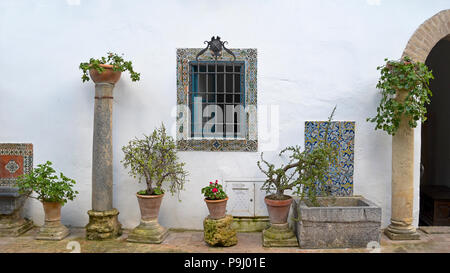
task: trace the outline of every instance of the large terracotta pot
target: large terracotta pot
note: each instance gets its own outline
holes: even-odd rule
[[[96,83],[110,83],[114,84],[119,80],[121,75],[121,71],[115,71],[112,69],[113,67],[112,65],[100,64],[101,68],[102,67],[106,69],[101,73],[100,73],[95,69],[90,69],[89,72],[91,79]]]
[[[205,202],[206,202],[210,215],[209,213],[209,218],[214,219],[220,219],[225,217],[226,215],[226,206],[228,199],[228,197],[224,198],[226,199],[214,200],[209,200],[205,198]]]
[[[158,217],[158,216],[161,204],[164,194],[158,195],[144,195],[136,194],[137,196],[138,201],[141,213],[141,219],[145,221],[146,221],[159,218]]]
[[[289,199],[283,200],[278,200],[270,199],[266,196],[264,200],[266,204],[271,224],[282,224],[287,223],[287,221],[292,201],[294,200],[289,195]]]
[[[61,212],[62,204],[59,202],[42,202],[43,204],[45,215],[45,221],[47,222],[51,222],[60,221],[61,217]]]

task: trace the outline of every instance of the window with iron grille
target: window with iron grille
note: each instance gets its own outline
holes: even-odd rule
[[[189,129],[191,138],[245,138],[245,105],[244,62],[230,62],[222,61],[206,62],[196,61],[190,63],[190,81],[188,97],[191,116]]]
[[[247,151],[252,152],[257,151],[258,142],[257,135],[257,115],[256,108],[257,104],[256,65],[257,56],[256,49],[230,49],[234,56],[225,52],[217,59],[208,52],[200,48],[177,49],[177,128],[176,126],[177,149],[183,151]]]

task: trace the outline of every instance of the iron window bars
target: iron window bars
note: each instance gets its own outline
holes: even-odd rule
[[[241,61],[190,61],[189,66],[189,77],[190,79],[188,97],[191,116],[190,120],[191,124],[189,134],[191,138],[229,138],[236,139],[245,137],[243,128],[246,124],[244,109],[245,105],[245,74],[245,62]]]

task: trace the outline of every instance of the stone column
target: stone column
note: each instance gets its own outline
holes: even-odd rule
[[[92,210],[88,211],[89,217],[89,223],[86,227],[86,231],[87,239],[94,240],[108,239],[118,237],[121,233],[121,226],[118,220],[118,216],[119,212],[113,208],[112,200],[113,194],[113,172],[112,127],[112,117],[113,95],[114,84],[110,83],[100,82],[95,84],[95,99],[94,122],[93,152],[92,171]]]
[[[414,129],[409,126],[407,117],[402,117],[398,130],[392,139],[392,180],[391,223],[384,232],[391,240],[414,240],[419,239],[419,235],[412,224],[413,220],[414,173]],[[402,90],[397,93],[397,100],[404,100],[408,92]]]

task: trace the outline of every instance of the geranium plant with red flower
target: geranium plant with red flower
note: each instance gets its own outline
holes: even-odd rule
[[[215,182],[209,182],[209,185],[203,188],[202,189],[201,191],[205,198],[209,200],[218,200],[227,198],[227,196],[223,189],[222,185],[219,184],[217,179]]]

